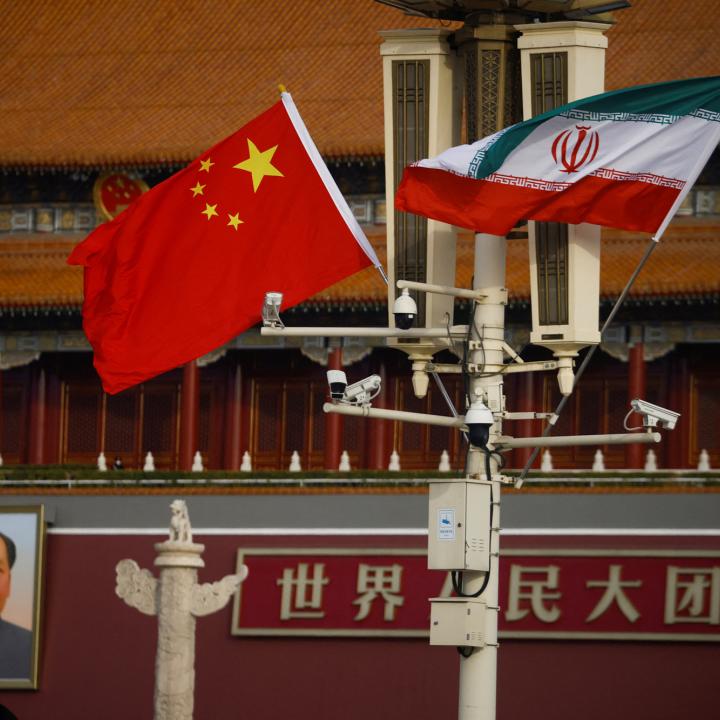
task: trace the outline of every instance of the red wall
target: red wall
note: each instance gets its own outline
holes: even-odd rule
[[[209,720],[288,717],[294,720],[445,719],[456,717],[458,656],[454,649],[430,648],[425,640],[290,639],[250,639],[230,636],[230,605],[221,612],[198,620],[195,718]],[[54,720],[151,718],[156,627],[154,619],[131,609],[114,595],[116,562],[131,557],[144,567],[152,568],[156,537],[49,535],[48,540],[44,628],[39,691],[0,691],[0,700],[22,720],[50,717]],[[720,643],[504,641],[500,649],[498,720],[513,720],[527,717],[578,720],[670,719],[716,716],[720,695],[717,670],[720,665]],[[205,543],[206,568],[200,571],[200,581],[212,581],[234,571],[236,549],[240,546],[422,546],[422,538],[261,538],[205,536],[196,538]]]

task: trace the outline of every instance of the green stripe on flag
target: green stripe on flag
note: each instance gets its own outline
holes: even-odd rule
[[[495,172],[503,163],[508,155],[517,147],[536,129],[548,119],[574,111],[579,115],[586,113],[599,113],[608,117],[596,117],[603,120],[657,122],[668,124],[677,121],[680,117],[692,114],[708,121],[720,121],[716,113],[720,113],[720,76],[714,76],[636,86],[577,100],[541,114],[511,127],[500,133],[494,143],[478,152],[470,164],[469,175],[477,179],[485,178]]]

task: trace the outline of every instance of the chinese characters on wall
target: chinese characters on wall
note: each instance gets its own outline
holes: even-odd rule
[[[512,549],[502,552],[500,637],[576,637],[622,639],[720,640],[720,551],[553,550],[545,552]],[[251,573],[235,600],[232,632],[238,635],[428,636],[430,598],[452,595],[451,583],[446,573],[427,570],[425,550],[415,548],[398,550],[354,549],[254,549],[239,550],[238,562],[248,564]]]

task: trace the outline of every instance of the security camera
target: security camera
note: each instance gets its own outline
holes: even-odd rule
[[[374,398],[379,394],[381,387],[381,377],[378,375],[372,375],[362,380],[351,385],[347,385],[347,378],[345,372],[338,370],[328,370],[327,376],[331,397],[334,402],[352,405],[369,405]]]
[[[417,313],[417,306],[415,301],[409,293],[409,291],[406,287],[394,301],[393,310],[395,321],[395,325],[399,328],[405,330],[410,329],[416,319]]]
[[[264,327],[284,328],[285,327],[279,315],[279,311],[284,295],[280,292],[266,292],[262,309],[261,314]]]
[[[482,448],[486,447],[489,439],[490,429],[494,422],[493,414],[486,405],[480,399],[476,399],[467,410],[464,421],[468,428],[468,434],[471,445]]]
[[[673,429],[680,414],[640,399],[632,399],[631,404],[632,410],[643,416],[643,425],[648,428],[657,426],[669,429]]]
[[[378,375],[372,375],[364,379],[347,387],[342,401],[350,404],[367,405],[379,394],[381,386],[381,377]]]
[[[345,372],[340,370],[329,370],[327,373],[327,380],[329,385],[331,398],[336,401],[342,400],[347,386],[347,378]]]

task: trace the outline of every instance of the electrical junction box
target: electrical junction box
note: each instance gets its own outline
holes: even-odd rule
[[[453,598],[431,598],[431,617],[430,644],[482,648],[485,644],[484,632],[486,607],[485,601],[478,598]]]
[[[464,480],[456,481],[429,482],[429,513],[428,568],[440,570],[459,570],[488,571],[490,560],[490,528],[491,488],[490,483]]]

